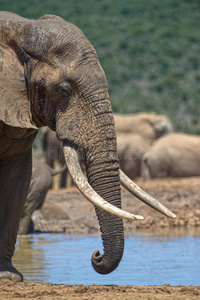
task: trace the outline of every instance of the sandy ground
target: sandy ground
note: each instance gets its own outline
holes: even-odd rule
[[[173,227],[192,228],[200,225],[200,178],[194,177],[192,178],[154,180],[145,182],[139,179],[135,181],[143,188],[174,212],[178,217],[173,220],[167,218],[148,207],[133,197],[129,192],[122,190],[123,208],[133,213],[142,215],[146,218],[141,221],[134,222],[124,221],[125,233],[134,232],[137,230],[159,228],[169,230]],[[69,285],[55,285],[46,283],[42,284],[38,283],[17,283],[6,280],[0,280],[0,300],[5,299],[65,299],[69,300],[74,299],[93,299],[97,300],[108,299],[118,299],[133,300],[140,299],[144,300],[149,299],[188,299],[200,299],[200,287],[195,287],[191,286],[187,287],[179,286],[175,287],[167,285],[159,286],[103,286],[95,285],[89,286],[79,285],[75,286]],[[69,189],[55,190],[49,191],[46,201],[42,209],[34,214],[35,229],[39,231],[50,232],[64,232],[68,234],[86,234],[99,232],[99,227],[93,207],[74,187]]]
[[[184,300],[200,299],[200,287],[184,287],[182,286],[174,287],[166,285],[162,286],[149,286],[145,287],[141,286],[105,286],[95,285],[89,286],[79,285],[75,286],[69,285],[55,285],[51,284],[29,283],[17,283],[7,280],[0,280],[0,299],[24,299],[37,300],[41,299],[46,300],[54,299],[59,300],[64,299],[69,300],[73,299],[86,300],[90,299],[101,300],[107,299],[118,300],[136,300],[140,299],[145,300],[168,299],[173,300],[177,299]]]

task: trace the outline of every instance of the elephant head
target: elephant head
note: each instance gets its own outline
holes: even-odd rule
[[[92,265],[97,272],[104,274],[111,272],[117,267],[123,255],[124,241],[123,221],[119,218],[139,219],[143,217],[133,215],[121,210],[120,176],[123,185],[140,198],[161,212],[169,216],[174,217],[172,213],[156,201],[151,199],[128,179],[119,169],[114,122],[110,103],[106,78],[98,60],[95,50],[80,29],[58,17],[47,15],[37,20],[29,20],[10,13],[2,13],[1,29],[2,43],[1,52],[2,62],[0,66],[3,71],[1,84],[2,104],[0,110],[0,119],[12,128],[19,128],[23,131],[28,129],[34,131],[43,126],[48,126],[57,133],[57,137],[62,141],[66,160],[70,173],[81,192],[94,204],[100,227],[105,252],[101,255],[97,250],[92,256]],[[84,161],[86,167],[87,181],[83,176],[79,163],[80,159]]]

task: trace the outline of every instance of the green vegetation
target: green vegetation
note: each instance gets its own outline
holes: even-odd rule
[[[44,14],[56,14],[77,25],[85,34],[96,49],[102,66],[105,71],[108,82],[111,101],[114,112],[131,113],[142,111],[154,111],[161,114],[166,114],[173,122],[176,131],[200,134],[200,107],[199,103],[200,89],[200,2],[196,0],[165,0],[161,1],[153,0],[100,0],[42,0],[22,0],[18,1],[10,0],[0,0],[1,10],[8,10],[29,18],[37,18]]]

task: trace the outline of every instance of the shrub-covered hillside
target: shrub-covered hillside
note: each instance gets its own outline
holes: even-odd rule
[[[193,133],[200,133],[200,123],[199,119],[200,111],[200,2],[196,0],[165,0],[161,1],[153,0],[92,0],[22,0],[18,1],[8,0],[0,0],[0,9],[15,12],[25,17],[36,18],[48,13],[58,15],[80,27],[97,51],[101,64],[105,71],[107,77],[112,105],[114,112],[131,113],[142,111],[153,111],[168,115],[171,119],[177,131],[183,131]]]

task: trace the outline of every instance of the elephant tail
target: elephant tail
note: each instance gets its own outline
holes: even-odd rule
[[[54,176],[63,172],[67,169],[67,166],[65,165],[64,164],[62,168],[61,166],[61,168],[57,170],[53,169],[49,166],[48,167],[52,176]]]
[[[140,176],[145,180],[150,180],[152,178],[151,173],[150,167],[148,163],[148,159],[149,158],[145,157],[142,162],[141,167]]]

